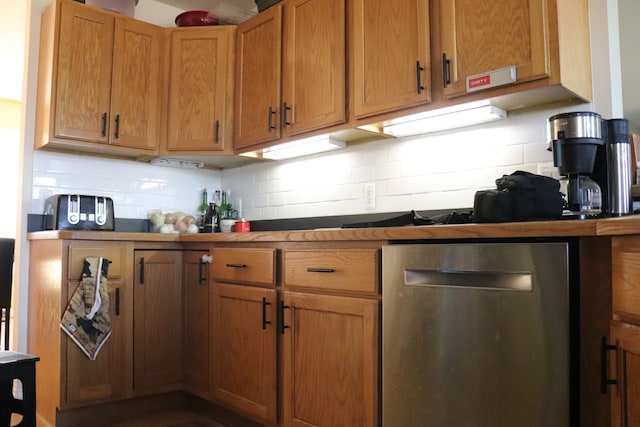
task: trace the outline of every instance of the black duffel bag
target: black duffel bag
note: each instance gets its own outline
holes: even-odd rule
[[[517,171],[509,175],[505,175],[496,180],[497,189],[479,191],[475,193],[473,214],[476,222],[499,222],[545,220],[561,218],[563,210],[563,194],[559,191],[560,187],[559,181],[552,178],[523,171]]]

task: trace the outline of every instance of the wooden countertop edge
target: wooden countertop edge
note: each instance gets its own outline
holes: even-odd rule
[[[640,234],[640,214],[616,218],[611,218],[596,220],[575,220],[520,222],[483,224],[440,225],[349,229],[327,229],[288,231],[276,231],[241,233],[191,234],[170,234],[64,230],[33,232],[28,234],[28,240],[53,239],[122,241],[215,243],[234,242],[292,242],[335,241],[378,241],[411,240],[464,239],[500,238],[570,237]]]

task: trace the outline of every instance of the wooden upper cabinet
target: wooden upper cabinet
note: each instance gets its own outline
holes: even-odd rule
[[[174,154],[181,152],[192,154],[197,151],[208,152],[230,151],[233,132],[233,90],[234,86],[233,67],[235,26],[221,26],[202,28],[179,28],[171,30],[170,41],[171,48],[170,63],[168,115],[168,132],[166,150]]]
[[[162,28],[87,6],[72,0],[57,0],[44,12],[42,20],[36,120],[36,149],[47,145],[99,152],[116,152],[120,154],[147,154],[157,152],[162,86],[163,43]]]
[[[237,149],[278,139],[280,135],[281,73],[282,26],[282,5],[275,5],[259,14],[255,17],[238,25],[236,41],[236,64],[235,123],[234,146]]]
[[[499,0],[487,2],[479,2],[471,0],[441,0],[440,18],[443,65],[444,74],[442,83],[445,96],[454,96],[467,93],[467,77],[485,74],[508,67],[515,67],[515,75],[518,82],[547,77],[550,72],[550,62],[548,41],[549,35],[549,24],[545,6],[547,0]]]
[[[97,143],[108,143],[108,115],[110,111],[113,45],[115,18],[92,8],[84,7],[78,3],[62,2],[60,6],[59,42],[54,84],[52,88],[55,94],[52,99],[53,107],[53,136],[57,138],[79,139]]]
[[[353,88],[352,92],[354,117],[361,118],[430,102],[431,98],[430,32],[429,21],[429,0],[401,0],[389,1],[367,0],[354,0],[353,5]]]
[[[127,19],[116,19],[114,45],[111,111],[110,115],[110,142],[115,145],[154,151],[158,145],[160,116],[160,97],[162,90],[161,67],[163,55],[162,51],[164,43],[159,27],[139,21]]]
[[[237,41],[235,133],[234,146],[238,149],[271,142],[344,123],[346,119],[346,13],[345,0],[290,0],[274,6],[238,26]]]
[[[346,118],[345,85],[346,85],[345,0],[291,0],[284,3],[283,103],[281,107],[282,119],[281,125],[284,135],[293,135],[345,122]]]

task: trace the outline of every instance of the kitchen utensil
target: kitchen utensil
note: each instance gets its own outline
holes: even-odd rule
[[[186,11],[178,15],[175,19],[175,23],[178,27],[191,26],[199,26],[218,25],[219,21],[217,17],[208,11],[204,10],[192,10],[190,11]]]

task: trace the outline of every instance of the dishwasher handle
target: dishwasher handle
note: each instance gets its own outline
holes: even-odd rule
[[[502,271],[485,271],[450,269],[404,269],[404,284],[411,286],[438,287],[445,287],[466,288],[500,290],[521,291],[532,291],[533,287],[533,276],[532,272]]]

